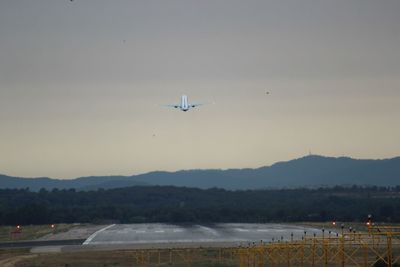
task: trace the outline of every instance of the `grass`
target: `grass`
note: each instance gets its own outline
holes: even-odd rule
[[[25,254],[28,254],[30,250],[29,248],[16,248],[14,249],[0,249],[0,261],[6,259],[17,256]]]
[[[90,252],[80,252],[56,254],[42,254],[37,257],[23,260],[17,263],[14,267],[40,267],[44,266],[49,267],[94,267],[125,267],[140,266],[137,261],[133,252],[125,251],[92,251]],[[235,267],[239,266],[231,263],[216,263],[206,257],[202,257],[200,261],[193,262],[191,266],[196,267]],[[180,258],[176,258],[173,262],[173,264],[169,264],[167,260],[162,262],[163,264],[159,265],[155,255],[152,259],[152,263],[145,266],[157,267],[155,266],[166,266],[185,267],[188,265]]]
[[[132,267],[135,261],[133,255],[129,255],[129,253],[117,251],[108,251],[106,252],[85,252],[69,253],[41,255],[37,257],[32,259],[28,259],[17,263],[15,267],[37,267],[41,266],[56,267],[63,267],[67,266],[82,267],[108,267],[115,266],[122,267],[127,266]]]
[[[56,234],[56,233],[65,232],[78,225],[68,224],[57,224],[54,229],[49,225],[35,225],[21,226],[21,234],[16,238],[12,239],[11,232],[16,230],[16,226],[0,226],[0,241],[24,240],[31,240],[39,238],[51,233]]]

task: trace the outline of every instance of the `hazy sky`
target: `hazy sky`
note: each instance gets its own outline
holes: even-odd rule
[[[357,158],[384,158],[400,156],[400,0],[343,0],[209,1],[205,0],[191,1],[73,0],[2,0],[0,7],[0,173],[18,176],[69,178],[88,175],[133,174],[156,170],[171,170],[201,168],[231,168],[256,167],[313,153],[332,156],[349,156]],[[178,103],[181,94],[187,94],[192,102],[216,102],[185,113],[159,105]]]

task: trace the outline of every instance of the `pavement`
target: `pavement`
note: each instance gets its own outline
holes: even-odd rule
[[[59,246],[74,245],[78,245],[82,244],[85,240],[86,239],[69,239],[65,240],[30,240],[16,241],[12,241],[0,242],[0,248],[27,248],[45,246]]]
[[[49,236],[37,240],[9,242],[1,242],[0,247],[31,247],[33,253],[50,253],[54,252],[108,250],[131,249],[154,249],[208,247],[229,247],[246,246],[255,243],[277,241],[300,240],[306,231],[308,236],[314,235],[314,233],[318,236],[322,235],[321,229],[305,226],[290,224],[248,224],[240,223],[206,224],[182,225],[153,223],[151,224],[117,224],[97,226],[90,225],[74,228],[67,232]]]
[[[80,239],[86,239],[92,234],[109,225],[81,225],[79,224],[65,232],[56,233],[56,234],[51,233],[44,236],[38,239],[39,240],[59,240]]]
[[[197,225],[150,224],[125,224],[111,225],[101,229],[90,236],[83,244],[85,246],[99,246],[103,245],[110,246],[121,246],[126,245],[140,247],[164,247],[180,245],[185,246],[199,246],[208,244],[243,245],[254,242],[269,242],[273,240],[292,240],[301,239],[305,230],[310,236],[314,233],[320,236],[321,230],[314,228],[302,226],[279,224],[253,224],[229,223],[227,224]]]

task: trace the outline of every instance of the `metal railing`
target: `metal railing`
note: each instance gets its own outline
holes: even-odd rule
[[[382,227],[370,226],[368,232],[360,233],[345,233],[339,236],[317,237],[303,237],[302,240],[294,241],[286,241],[280,240],[275,242],[265,243],[260,243],[256,245],[245,247],[221,248],[164,249],[140,250],[133,251],[135,262],[135,266],[141,267],[154,266],[212,266],[216,264],[229,266],[252,267],[272,266],[276,267],[287,266],[315,267],[326,266],[357,266],[364,267],[387,266],[391,267],[396,266],[400,266],[400,227],[396,227],[386,226]]]

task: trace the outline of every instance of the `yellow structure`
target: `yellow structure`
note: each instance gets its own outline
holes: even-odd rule
[[[213,248],[146,250],[138,250],[133,252],[136,260],[135,265],[139,267],[156,266],[208,266],[212,266],[217,263],[223,266],[257,267],[270,266],[279,267],[283,266],[287,267],[292,266],[308,267],[323,266],[358,266],[362,267],[377,266],[400,266],[400,227],[369,226],[368,232],[362,233],[352,232],[333,237],[307,237],[297,241],[281,241],[269,243],[263,243],[248,247],[226,248]]]

